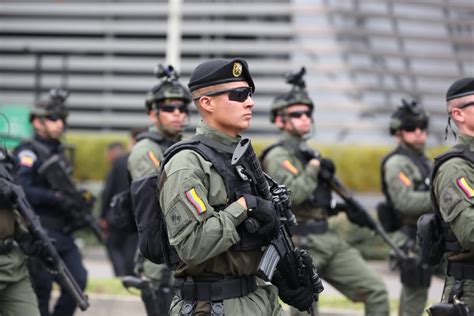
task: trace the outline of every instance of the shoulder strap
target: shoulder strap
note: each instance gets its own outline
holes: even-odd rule
[[[262,164],[265,158],[270,151],[275,148],[281,146],[283,146],[283,142],[281,141],[272,144],[263,150],[260,155],[259,158],[260,163]]]
[[[159,133],[154,132],[150,131],[147,131],[140,133],[136,136],[136,140],[137,142],[144,139],[149,139],[158,144],[162,143],[164,140],[164,136]]]

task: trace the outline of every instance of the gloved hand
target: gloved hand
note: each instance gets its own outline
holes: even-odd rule
[[[375,224],[372,218],[370,218],[368,214],[364,211],[359,209],[359,208],[348,205],[345,205],[346,209],[345,211],[348,218],[351,222],[357,225],[362,227],[366,227],[370,229],[375,230]]]
[[[25,234],[18,242],[20,248],[26,256],[31,256],[38,257],[45,265],[49,270],[54,270],[55,268],[54,260],[50,256],[46,246],[41,240],[34,239],[30,234]]]
[[[304,287],[299,287],[295,289],[291,289],[288,285],[286,281],[279,271],[277,269],[274,274],[272,281],[273,284],[278,288],[279,294],[278,294],[281,300],[289,305],[294,307],[301,311],[306,311],[310,309],[315,300],[311,283]]]
[[[259,222],[260,226],[258,227],[257,234],[264,236],[269,240],[273,240],[278,234],[279,228],[280,223],[279,216],[272,202],[266,200],[256,196],[248,194],[243,195],[246,201],[248,212],[248,216],[255,219]]]
[[[15,193],[13,192],[12,185],[9,181],[3,178],[0,178],[0,207],[8,209],[12,207],[14,196],[15,198]]]
[[[319,177],[326,181],[330,180],[334,175],[336,170],[336,168],[332,160],[327,158],[321,158],[320,161],[320,168]]]
[[[57,200],[58,206],[63,210],[69,213],[71,212],[71,210],[77,207],[76,203],[73,199],[66,195],[61,192],[58,191],[54,193]]]

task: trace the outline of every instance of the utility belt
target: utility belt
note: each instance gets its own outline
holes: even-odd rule
[[[448,276],[452,276],[453,278],[457,280],[474,279],[474,264],[470,264],[459,262],[448,261],[447,274]]]
[[[13,239],[14,238],[5,238],[7,239],[0,240],[0,255],[4,255],[10,253],[13,249],[14,248],[16,243]]]
[[[290,230],[293,235],[300,236],[305,236],[311,234],[323,234],[327,232],[328,230],[328,224],[327,220],[313,220],[309,221],[303,222],[295,226],[292,226]]]
[[[177,296],[181,299],[188,302],[205,301],[222,301],[228,299],[245,296],[255,291],[257,287],[256,277],[254,276],[227,279],[207,280],[196,280],[196,277],[191,281],[184,278],[176,278],[173,286],[176,291]]]

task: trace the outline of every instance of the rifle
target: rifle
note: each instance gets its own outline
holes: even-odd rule
[[[37,240],[41,241],[53,263],[54,268],[53,272],[57,274],[62,283],[66,289],[72,296],[82,311],[85,311],[89,306],[88,298],[82,291],[69,270],[61,258],[45,232],[40,222],[39,216],[35,213],[27,200],[23,189],[19,186],[12,183],[11,186],[16,198],[15,204],[21,216],[25,222],[31,235]]]
[[[272,202],[277,210],[277,216],[280,216],[280,225],[278,235],[265,250],[258,266],[257,276],[266,281],[271,281],[278,264],[279,271],[284,275],[288,283],[291,288],[297,288],[301,286],[307,286],[310,281],[313,291],[314,299],[317,300],[318,294],[323,291],[323,287],[316,270],[313,265],[308,267],[303,262],[303,256],[309,256],[309,254],[296,248],[292,240],[289,228],[297,224],[296,219],[290,207],[290,192],[284,185],[280,185],[269,176],[264,173],[258,161],[249,139],[243,138],[236,147],[232,159],[232,165],[236,167],[238,173],[244,179],[250,179],[254,182],[261,197]],[[251,233],[256,232],[260,225],[254,218],[247,218],[245,222],[246,229]],[[245,170],[244,161],[248,163],[249,170]]]
[[[382,238],[394,251],[398,258],[404,260],[408,259],[407,254],[400,249],[390,238],[379,222],[376,221],[370,214],[358,201],[354,199],[352,192],[345,187],[336,176],[321,168],[320,173],[320,178],[327,182],[333,191],[342,198],[347,206],[345,210],[348,216],[359,218],[361,222],[365,222],[365,226],[369,227],[382,237]]]
[[[75,206],[68,215],[72,216],[72,219],[69,224],[64,228],[64,232],[69,233],[86,227],[90,228],[100,243],[104,244],[104,238],[99,224],[92,214],[92,210],[95,200],[91,192],[78,190],[71,178],[60,162],[62,161],[59,155],[53,155],[40,166],[38,173],[44,176],[52,189],[60,192],[74,201]]]

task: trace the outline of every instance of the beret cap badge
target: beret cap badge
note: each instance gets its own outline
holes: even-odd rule
[[[241,63],[237,62],[236,61],[233,65],[232,71],[232,75],[235,77],[240,77],[242,73],[243,68]]]

